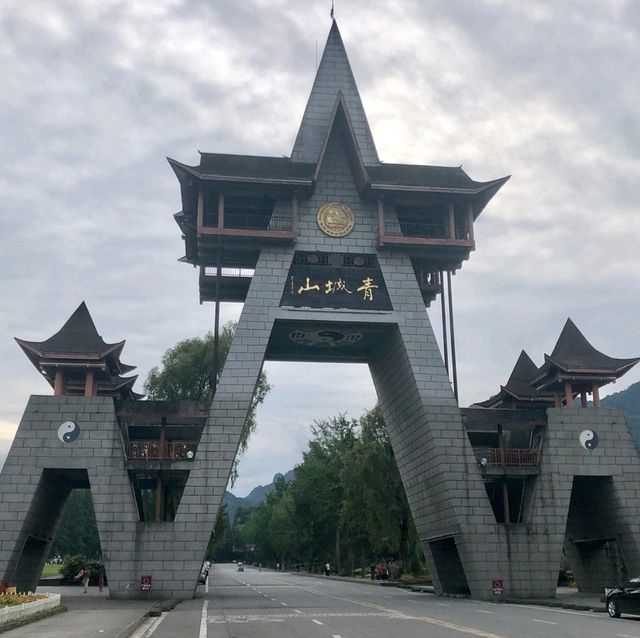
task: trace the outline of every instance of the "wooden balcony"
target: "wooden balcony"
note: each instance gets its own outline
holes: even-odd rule
[[[474,448],[474,454],[481,467],[527,467],[538,466],[540,462],[541,449],[517,448]]]
[[[200,302],[211,302],[216,300],[216,294],[219,301],[224,302],[244,302],[246,298],[252,278],[254,273],[254,269],[246,268],[236,268],[222,267],[220,270],[220,277],[217,276],[217,267],[201,266],[200,271],[199,284]]]
[[[197,451],[197,443],[193,441],[174,441],[162,443],[160,440],[131,440],[124,443],[126,459],[131,460],[156,461],[184,461],[191,460]],[[190,457],[189,453],[194,455]]]
[[[200,238],[212,237],[223,238],[232,241],[258,240],[262,243],[287,243],[294,242],[298,235],[298,206],[296,196],[292,197],[290,214],[286,215],[281,211],[276,216],[274,208],[266,208],[260,211],[254,208],[242,210],[236,207],[231,210],[225,210],[225,199],[224,194],[218,193],[218,207],[205,206],[205,198],[201,191],[198,198],[197,213],[197,233]]]

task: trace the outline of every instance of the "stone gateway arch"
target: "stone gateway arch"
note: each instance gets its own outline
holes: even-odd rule
[[[469,594],[477,598],[554,596],[561,553],[565,547],[582,588],[600,587],[604,578],[613,578],[621,560],[629,570],[640,570],[636,518],[640,502],[632,483],[640,481],[640,463],[622,415],[586,405],[586,394],[623,373],[636,361],[612,359],[586,347],[571,328],[562,342],[563,357],[550,357],[539,370],[525,353],[500,395],[468,409],[458,408],[450,279],[475,248],[474,222],[508,178],[475,182],[460,168],[381,163],[338,28],[334,20],[290,158],[202,153],[198,167],[169,160],[181,186],[182,209],[175,217],[185,239],[185,262],[198,267],[201,302],[244,302],[236,333],[211,405],[138,401],[118,359],[124,343],[107,345],[98,335],[87,310],[81,306],[58,334],[44,342],[18,342],[56,390],[53,397],[31,397],[0,479],[0,572],[7,584],[33,590],[53,537],[63,502],[74,487],[91,487],[111,596],[191,597],[230,474],[258,378],[265,360],[359,362],[369,366],[418,533],[439,593]],[[444,362],[425,308],[440,295],[445,340]],[[590,355],[597,369],[595,376],[576,371]],[[599,446],[586,448],[586,431],[598,434]],[[151,576],[151,592],[140,591],[141,578]],[[577,394],[585,397],[582,407],[572,406]],[[570,359],[579,350],[582,364]],[[449,301],[449,334],[445,298]]]

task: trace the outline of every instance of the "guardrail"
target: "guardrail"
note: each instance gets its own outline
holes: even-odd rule
[[[10,605],[0,608],[0,627],[5,624],[14,622],[44,611],[59,607],[61,603],[61,594],[56,594],[46,593],[42,599],[16,605]],[[12,595],[3,595],[2,597],[9,597]]]
[[[541,449],[517,448],[474,448],[474,453],[480,465],[492,467],[499,466],[539,466]],[[482,461],[486,458],[486,462]]]
[[[177,441],[167,442],[163,444],[157,440],[134,440],[125,442],[125,452],[127,460],[166,460],[175,461],[190,460],[194,457],[197,450],[197,443],[190,441]]]

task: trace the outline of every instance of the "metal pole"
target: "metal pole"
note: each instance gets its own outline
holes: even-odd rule
[[[449,373],[448,348],[448,343],[446,323],[445,295],[444,278],[443,272],[441,270],[439,274],[441,289],[441,306],[442,328],[443,347],[444,357],[444,364],[448,375]]]
[[[453,311],[452,294],[451,275],[451,271],[447,271],[447,282],[448,294],[449,316],[451,351],[451,357],[454,395],[457,402],[458,400],[458,388],[457,375],[456,356],[455,343],[454,326]]]
[[[218,246],[216,272],[215,299],[214,328],[214,341],[213,364],[213,371],[211,383],[212,395],[215,395],[218,381],[220,367],[219,354],[219,331],[220,309],[220,290],[221,268],[221,250]]]

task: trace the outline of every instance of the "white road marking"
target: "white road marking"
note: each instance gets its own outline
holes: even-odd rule
[[[207,638],[207,614],[208,602],[206,599],[203,603],[201,618],[199,634],[199,638]]]
[[[478,613],[489,614],[494,614],[494,612],[486,610],[476,609],[472,610]]]
[[[531,619],[533,623],[534,622],[541,623],[545,624],[556,625],[557,623],[551,621],[547,621],[538,619]]]
[[[436,603],[437,606],[445,607],[447,608],[451,607],[451,605],[442,603]]]
[[[283,602],[281,602],[281,605],[284,606],[288,606],[287,603]]]
[[[324,625],[324,623],[316,619],[312,619],[312,622],[318,625]]]
[[[637,636],[633,636],[625,634],[616,634],[621,638],[638,638]]]
[[[339,635],[332,635],[332,638],[343,638]]]
[[[295,609],[295,611],[294,609],[295,613],[301,614],[302,612],[301,610]]]
[[[162,621],[166,618],[166,614],[163,614],[159,617],[150,618],[142,624],[131,636],[131,638],[149,638],[155,631]],[[105,632],[102,629],[101,632]]]
[[[276,602],[277,602],[277,599],[273,598],[270,598],[271,601]]]

